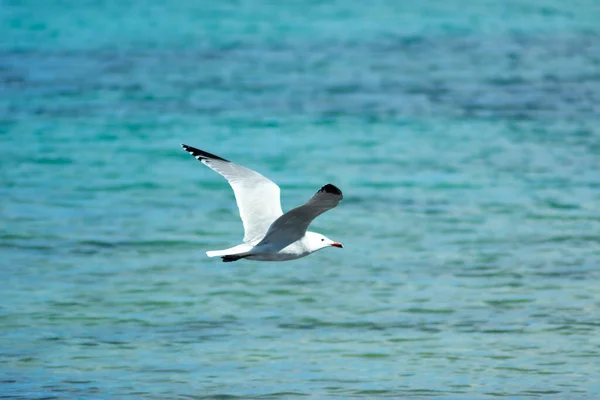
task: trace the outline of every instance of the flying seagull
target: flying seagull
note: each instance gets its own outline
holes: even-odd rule
[[[206,254],[210,257],[220,256],[224,262],[231,262],[244,258],[261,261],[285,261],[300,258],[327,247],[343,247],[341,243],[334,241],[318,233],[307,231],[310,224],[319,215],[337,206],[343,198],[342,192],[332,184],[325,185],[306,203],[283,214],[280,202],[280,189],[276,184],[259,173],[212,154],[187,145],[181,144],[182,148],[204,164],[226,178],[233,189],[245,231],[243,243],[225,250],[207,251]]]

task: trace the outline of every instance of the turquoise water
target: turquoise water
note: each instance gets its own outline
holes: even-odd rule
[[[524,398],[600,398],[600,7],[596,1],[449,1],[293,2],[278,6],[266,1],[83,1],[0,0],[0,397],[13,399],[118,398],[443,398],[447,399]],[[283,263],[240,262],[225,264],[203,253],[237,244],[243,236],[231,190],[224,180],[179,149],[179,142],[196,146],[262,172],[281,186],[284,210],[302,203],[326,182],[340,186],[346,197],[339,207],[319,217],[311,228],[345,244],[345,249],[326,249],[302,260]]]

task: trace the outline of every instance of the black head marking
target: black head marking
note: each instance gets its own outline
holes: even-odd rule
[[[335,186],[331,184],[327,184],[320,189],[319,192],[323,192],[336,195],[342,195],[342,193],[340,189]]]

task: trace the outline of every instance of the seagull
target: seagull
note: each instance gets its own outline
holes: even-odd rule
[[[227,179],[234,192],[245,232],[242,244],[224,250],[206,251],[208,257],[221,257],[224,262],[233,262],[244,258],[259,261],[286,261],[300,258],[327,247],[343,248],[342,244],[332,240],[319,233],[307,231],[310,224],[319,215],[337,206],[343,198],[342,191],[332,184],[326,184],[306,203],[283,214],[280,199],[280,187],[259,173],[202,150],[183,144],[182,148],[201,162]]]

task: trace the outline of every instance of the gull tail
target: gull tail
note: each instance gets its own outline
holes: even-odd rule
[[[222,250],[208,251],[206,252],[207,256],[212,257],[218,257],[218,256],[222,257],[223,262],[232,262],[250,256],[249,252],[252,248],[252,246],[247,244],[242,244],[228,249]]]

